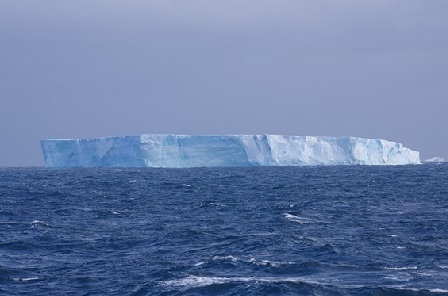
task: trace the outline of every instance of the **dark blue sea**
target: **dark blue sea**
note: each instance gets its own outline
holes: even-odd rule
[[[0,295],[448,295],[448,165],[424,165],[385,167],[353,166],[166,169],[75,169],[58,170],[39,168],[0,168]]]

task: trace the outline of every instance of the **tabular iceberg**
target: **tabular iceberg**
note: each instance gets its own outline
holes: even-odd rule
[[[397,165],[416,164],[420,163],[419,153],[406,148],[401,144],[378,139],[370,139],[350,137],[324,137],[269,135],[232,135],[198,136],[176,135],[137,135],[139,136],[110,137],[91,139],[57,139],[42,140],[41,144],[46,167],[157,167],[176,168],[199,167],[231,167],[254,166],[298,166],[321,165]]]
[[[254,166],[301,166],[324,165],[403,165],[420,163],[419,152],[403,147],[402,144],[379,139],[369,139],[353,137],[326,137],[304,136],[264,135],[219,135],[201,136],[144,134],[139,136],[108,137],[93,139],[49,139],[41,141],[41,145],[46,167],[157,167],[176,168],[199,167],[231,167]]]

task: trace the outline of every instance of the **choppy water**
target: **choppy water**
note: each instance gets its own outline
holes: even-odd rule
[[[210,169],[96,169],[50,170],[39,168],[16,169],[0,168],[0,294],[5,295],[331,295],[448,295],[448,165],[421,165],[396,167],[288,167]]]

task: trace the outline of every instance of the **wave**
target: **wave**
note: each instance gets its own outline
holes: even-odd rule
[[[228,256],[214,256],[212,260],[215,261],[229,260],[230,261],[235,262],[239,261],[239,259],[231,255],[226,255]]]
[[[31,222],[31,226],[32,228],[40,226],[51,227],[52,227],[51,225],[45,222],[38,220],[34,220]]]
[[[448,293],[448,289],[436,288],[417,288],[398,286],[392,286],[394,287],[389,287],[396,290],[414,292],[422,292],[439,293]]]
[[[28,278],[11,278],[15,281],[32,281],[40,279],[37,277],[30,277]]]
[[[279,261],[261,260],[257,260],[257,259],[253,257],[248,260],[241,259],[237,257],[235,257],[231,255],[226,255],[228,256],[214,256],[212,260],[215,261],[225,261],[238,262],[249,263],[253,264],[257,266],[267,266],[278,267],[284,265],[291,265],[295,264],[294,262],[284,261]],[[204,262],[201,262],[201,264],[197,263],[196,262],[195,266],[199,266],[204,264]]]
[[[159,284],[167,287],[175,288],[192,289],[215,285],[248,283],[275,284],[297,284],[310,285],[326,289],[335,289],[341,292],[341,290],[347,290],[351,293],[364,292],[370,294],[375,291],[382,291],[381,293],[387,292],[386,293],[395,291],[424,293],[423,296],[427,293],[448,293],[448,290],[443,288],[418,288],[409,286],[397,285],[380,285],[344,284],[333,281],[322,279],[314,279],[307,277],[267,277],[245,276],[228,277],[212,276],[199,276],[192,275],[178,279],[163,281],[159,282]]]
[[[408,267],[384,267],[384,269],[389,270],[416,270],[418,269],[417,266],[410,266]]]
[[[304,283],[308,284],[321,285],[319,282],[308,279],[301,277],[284,277],[280,278],[276,277],[215,277],[197,276],[191,275],[184,278],[172,280],[164,281],[160,282],[162,285],[176,287],[187,287],[192,288],[213,285],[217,284],[238,283],[249,282],[272,283]]]
[[[401,274],[388,275],[383,278],[388,279],[397,282],[407,282],[415,278],[410,275],[411,274],[405,273],[399,273]]]
[[[291,265],[295,264],[294,262],[284,261],[277,261],[263,260],[259,261],[254,258],[252,258],[248,261],[251,263],[258,266],[267,266],[278,267],[284,265]]]
[[[316,222],[311,219],[294,215],[288,213],[284,213],[285,218],[289,220],[290,221],[295,222],[301,224],[306,224],[312,223]]]
[[[434,289],[429,289],[430,292],[437,293],[448,293],[448,289],[442,289],[436,288]]]

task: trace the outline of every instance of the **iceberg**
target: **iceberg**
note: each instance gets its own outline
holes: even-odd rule
[[[427,159],[423,162],[428,163],[440,163],[445,162],[445,159],[440,157],[434,157]]]
[[[406,148],[402,144],[379,139],[370,139],[354,137],[328,137],[306,136],[268,135],[177,135],[144,134],[136,136],[106,137],[91,139],[46,139],[41,141],[41,145],[46,167],[60,168],[83,167],[152,167],[175,168],[204,167],[282,166],[354,165],[397,165],[420,164],[419,152]]]

